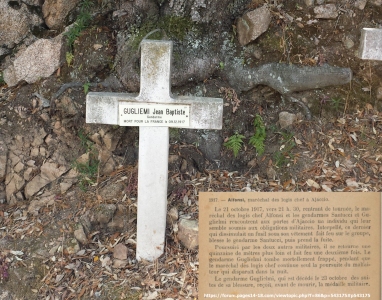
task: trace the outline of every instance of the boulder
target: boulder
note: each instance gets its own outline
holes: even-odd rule
[[[74,9],[81,0],[46,0],[42,6],[42,10],[45,22],[47,26],[51,29],[59,29],[65,26],[65,20],[70,11]]]
[[[25,189],[25,194],[26,198],[29,198],[35,194],[41,189],[49,183],[55,180],[67,171],[67,167],[60,165],[50,159],[49,161],[45,162],[41,167],[41,173],[33,178],[31,181],[26,184]]]
[[[62,34],[53,39],[39,39],[24,50],[15,60],[11,66],[4,70],[4,81],[7,83],[9,87],[17,85],[20,81],[24,80],[29,83],[33,83],[42,78],[46,78],[53,74],[53,72],[59,68],[63,60],[62,57],[63,41]]]
[[[0,23],[0,56],[6,53],[11,48],[20,43],[31,33],[31,29],[35,26],[37,26],[43,23],[43,20],[38,16],[32,13],[28,9],[27,5],[21,2],[11,1],[0,1],[0,16],[1,14]]]

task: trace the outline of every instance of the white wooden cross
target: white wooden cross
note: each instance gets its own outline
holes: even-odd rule
[[[136,259],[153,261],[163,253],[165,233],[167,208],[168,163],[169,147],[169,127],[200,129],[222,129],[223,100],[219,98],[204,98],[188,96],[172,97],[170,84],[171,72],[172,41],[164,41],[144,40],[141,44],[141,60],[140,91],[139,95],[123,93],[88,93],[86,101],[86,122],[127,126],[139,126],[139,148],[138,191],[137,240]]]
[[[363,28],[361,32],[361,39],[360,43],[359,56],[361,59],[376,60],[382,60],[382,29],[372,28]]]

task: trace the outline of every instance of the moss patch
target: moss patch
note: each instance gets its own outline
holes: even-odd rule
[[[151,20],[146,21],[139,26],[134,26],[130,27],[130,33],[132,34],[131,45],[133,49],[138,49],[139,45],[144,38],[151,39],[156,39],[169,38],[167,39],[182,41],[186,36],[190,32],[200,32],[200,28],[189,18],[176,16],[170,15],[172,16],[166,16],[162,18],[155,22]]]

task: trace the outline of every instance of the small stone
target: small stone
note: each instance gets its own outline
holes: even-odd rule
[[[102,204],[95,208],[95,221],[101,224],[105,224],[109,223],[112,218],[113,217],[116,210],[116,206],[113,204]]]
[[[29,181],[31,179],[31,175],[34,169],[31,167],[27,168],[24,172],[23,177],[26,181]]]
[[[80,247],[76,239],[72,239],[66,243],[66,249],[65,247],[66,252],[70,255],[77,253],[79,250],[80,252]]]
[[[79,164],[87,164],[89,161],[89,155],[90,155],[88,152],[81,155],[81,156],[77,158],[76,162]]]
[[[28,208],[28,213],[33,214],[31,215],[37,216],[39,212],[39,210],[43,207],[53,205],[55,202],[55,195],[50,195],[48,196],[42,197],[39,199],[32,200]]]
[[[46,122],[50,121],[50,117],[49,117],[48,113],[42,113],[40,116],[40,118]]]
[[[115,268],[119,269],[121,268],[125,268],[127,264],[128,263],[126,259],[122,260],[118,259],[114,259],[113,262],[112,267]]]
[[[314,5],[314,0],[304,0],[306,6],[309,7]]]
[[[191,250],[197,248],[198,246],[198,222],[195,220],[190,220],[182,219],[179,221],[178,228],[178,237],[181,242],[186,248]]]
[[[0,191],[0,204],[4,204],[6,201],[6,195],[5,191]]]
[[[284,111],[279,113],[279,123],[281,128],[284,129],[291,126],[296,121],[297,117],[295,114],[287,112],[288,111]]]
[[[99,133],[95,133],[89,137],[89,139],[98,145],[102,145],[101,144],[100,134]]]
[[[258,38],[258,37],[268,29],[271,19],[271,14],[267,6],[266,5],[262,6],[262,7],[246,13],[242,17],[238,19],[237,26],[237,31],[239,43],[244,46]]]
[[[178,217],[178,209],[176,207],[172,207],[167,214],[167,223],[170,225],[174,224],[178,219],[179,215]]]
[[[40,151],[39,151],[41,156],[43,157],[47,157],[48,155],[47,156],[47,152],[46,148],[42,147],[40,147]]]
[[[256,166],[257,164],[257,160],[258,159],[254,158],[248,162],[247,165],[248,167],[252,167],[252,168]]]
[[[125,260],[127,259],[128,249],[124,244],[118,243],[114,248],[113,257],[116,259]]]
[[[314,17],[321,19],[336,19],[338,16],[338,12],[337,8],[335,4],[328,4],[324,5],[316,6],[314,9],[314,13],[317,15]]]
[[[350,49],[354,47],[354,41],[348,37],[346,37],[343,41],[343,43],[345,47],[345,48]]]
[[[116,215],[118,216],[114,216],[112,220],[107,224],[107,227],[110,231],[115,232],[120,231],[124,231],[125,227],[126,227],[127,221],[124,215]]]
[[[74,236],[78,242],[79,242],[84,245],[87,245],[88,243],[88,239],[84,231],[83,225],[79,224],[78,223],[77,228],[74,232]]]
[[[181,165],[180,169],[181,173],[185,173],[187,170],[187,164],[188,166],[187,161],[188,160],[183,159]]]
[[[39,154],[39,148],[37,147],[33,148],[32,147],[30,154],[31,157],[37,157]]]
[[[266,170],[267,178],[270,180],[275,180],[276,176],[277,176],[277,172],[275,170],[272,166],[269,166]]]
[[[31,167],[35,167],[35,160],[30,160],[26,162],[27,166]]]
[[[114,151],[117,145],[118,141],[111,133],[108,133],[103,136],[103,141],[108,151]]]
[[[17,201],[21,201],[25,200],[23,193],[19,192],[15,194],[15,199],[16,197]]]
[[[356,0],[354,4],[355,7],[361,10],[363,10],[365,7],[367,3],[367,0]]]
[[[124,183],[122,182],[115,182],[117,183],[112,183],[104,187],[99,191],[99,195],[104,199],[114,199],[119,198],[121,194],[125,187]]]
[[[18,173],[24,169],[24,164],[20,162],[14,167],[14,171],[17,173]]]
[[[67,192],[72,186],[73,185],[73,181],[71,180],[62,180],[64,181],[60,182],[60,190],[61,194],[63,194]]]

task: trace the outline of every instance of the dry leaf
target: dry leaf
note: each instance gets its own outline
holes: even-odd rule
[[[317,189],[321,188],[320,187],[320,185],[318,183],[311,179],[309,179],[305,182],[309,185],[307,186],[313,187]]]

